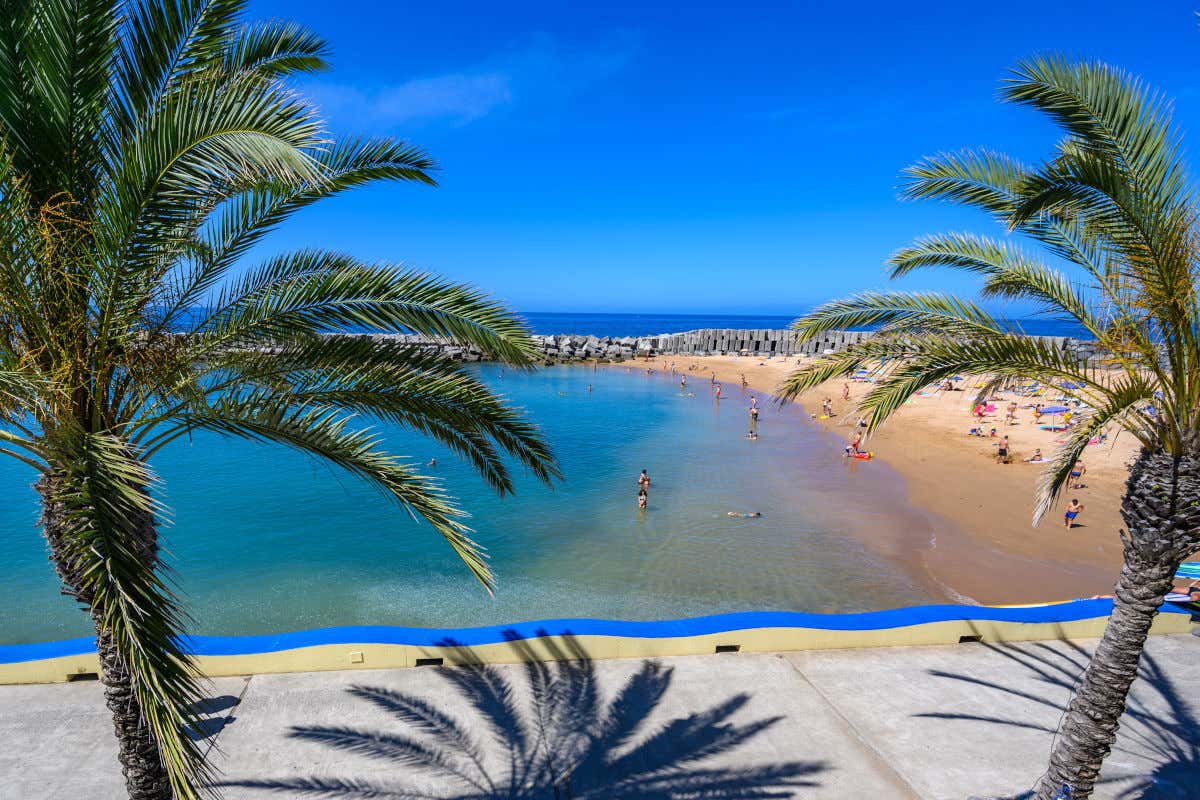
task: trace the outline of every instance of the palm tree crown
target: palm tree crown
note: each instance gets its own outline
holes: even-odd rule
[[[397,265],[364,262],[346,253],[313,248],[281,253],[243,271],[240,266],[263,237],[291,215],[319,200],[376,180],[433,183],[434,162],[418,148],[392,139],[333,138],[326,133],[315,108],[288,86],[288,76],[325,68],[326,46],[318,36],[291,22],[244,22],[244,0],[15,0],[0,17],[0,356],[0,451],[39,470],[45,533],[65,588],[89,610],[96,625],[110,708],[131,707],[138,712],[117,725],[130,795],[194,797],[205,776],[199,750],[188,735],[198,676],[175,638],[186,623],[158,558],[151,456],[168,443],[199,429],[283,444],[332,462],[378,487],[443,535],[478,579],[490,585],[490,573],[455,504],[437,484],[391,453],[359,418],[390,421],[426,433],[461,454],[501,493],[512,489],[506,452],[545,481],[557,475],[551,452],[530,422],[455,363],[399,342],[329,334],[351,328],[441,336],[507,363],[529,366],[534,351],[523,322],[473,289]],[[153,776],[157,759],[166,778]]]

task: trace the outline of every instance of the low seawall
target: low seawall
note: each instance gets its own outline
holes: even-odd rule
[[[500,663],[555,659],[582,652],[592,659],[694,655],[718,652],[778,652],[829,649],[1090,638],[1101,636],[1112,610],[1112,600],[1096,599],[1035,606],[999,607],[946,605],[913,607],[855,614],[828,615],[793,612],[747,612],[678,620],[639,622],[584,619],[550,620],[477,628],[444,630],[379,626],[333,628],[272,635],[232,637],[188,637],[181,643],[208,676],[357,669],[400,668],[439,664]],[[0,684],[51,683],[93,678],[99,671],[93,638],[82,638],[58,642],[0,646]],[[1153,622],[1153,633],[1185,633],[1192,629],[1192,614],[1166,604]]]

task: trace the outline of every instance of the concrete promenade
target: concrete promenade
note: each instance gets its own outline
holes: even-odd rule
[[[1095,641],[1001,645],[970,643],[953,646],[746,654],[578,662],[532,671],[521,665],[263,675],[215,680],[203,737],[226,782],[226,798],[354,797],[439,798],[661,798],[699,796],[714,798],[770,797],[953,800],[1020,797],[1041,773],[1063,705]],[[0,796],[17,798],[122,798],[110,726],[97,683],[0,687]],[[1200,639],[1185,634],[1153,636],[1098,798],[1200,798]],[[328,793],[301,793],[323,786]]]

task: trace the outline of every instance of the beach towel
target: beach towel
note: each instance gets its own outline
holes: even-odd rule
[[[1184,562],[1179,568],[1176,574],[1176,578],[1182,578],[1190,580],[1200,580],[1200,562]]]

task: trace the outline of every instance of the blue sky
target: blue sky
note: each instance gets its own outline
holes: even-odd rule
[[[1179,125],[1200,137],[1200,35],[1194,6],[1180,2],[828,3],[685,3],[441,2],[435,4],[254,0],[253,16],[295,18],[327,37],[333,49],[333,69],[300,84],[321,106],[333,131],[396,135],[425,147],[441,164],[438,189],[393,184],[362,190],[305,211],[271,240],[272,246],[321,245],[418,266],[476,284],[524,311],[797,312],[831,297],[888,284],[881,266],[889,253],[923,233],[963,229],[991,232],[991,223],[963,210],[896,200],[899,171],[924,155],[969,146],[990,146],[1033,161],[1047,152],[1054,130],[1030,111],[996,102],[997,85],[1018,58],[1050,50],[1108,61],[1134,71],[1175,99]],[[892,285],[971,292],[971,281],[941,272]]]

